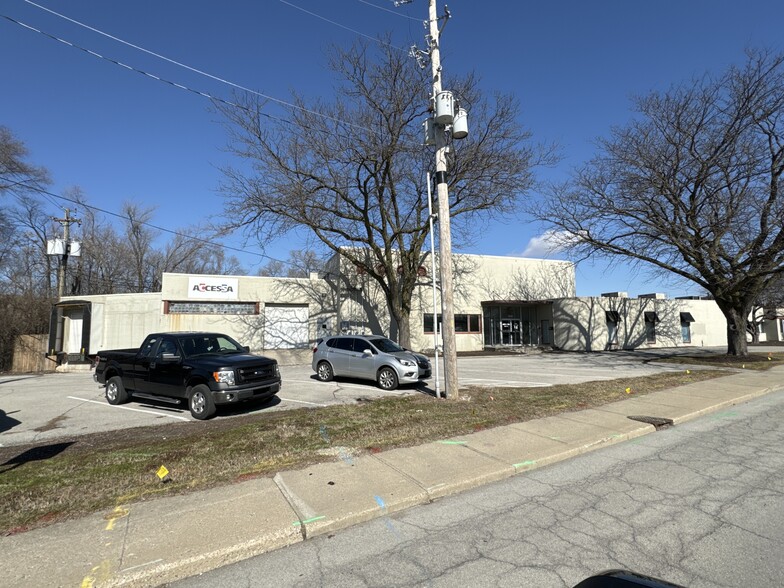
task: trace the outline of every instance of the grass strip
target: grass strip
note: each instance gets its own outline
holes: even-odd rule
[[[727,371],[709,370],[682,371],[640,377],[537,388],[471,387],[461,390],[462,401],[443,401],[424,395],[388,398],[356,404],[271,412],[261,411],[239,417],[129,429],[81,436],[47,445],[0,448],[0,534],[11,534],[66,519],[115,508],[137,501],[215,487],[258,476],[270,476],[279,471],[337,459],[336,450],[353,455],[455,438],[483,429],[593,407],[626,398],[725,375]],[[162,464],[169,470],[168,482],[162,482],[156,474]]]

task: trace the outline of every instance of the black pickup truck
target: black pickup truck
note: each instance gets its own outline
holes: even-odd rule
[[[281,390],[281,379],[277,362],[273,359],[250,354],[248,347],[242,346],[229,336],[217,333],[193,332],[149,334],[139,349],[102,351],[98,353],[93,377],[95,381],[105,386],[105,395],[108,403],[115,405],[129,401],[131,396],[177,404],[186,399],[193,418],[203,420],[215,415],[217,405],[270,398]]]

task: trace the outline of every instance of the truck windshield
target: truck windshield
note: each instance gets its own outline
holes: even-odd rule
[[[181,337],[180,340],[185,357],[191,357],[208,354],[221,354],[244,353],[245,349],[238,343],[226,335],[212,334],[197,334]]]

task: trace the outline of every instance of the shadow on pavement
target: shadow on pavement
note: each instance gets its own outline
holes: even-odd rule
[[[7,413],[0,409],[0,433],[4,432],[22,423],[14,418],[8,416],[9,414],[13,414],[20,411],[12,411],[11,413]]]
[[[26,450],[20,454],[8,460],[4,463],[0,464],[0,468],[5,468],[0,471],[0,474],[5,473],[29,462],[46,460],[56,456],[75,443],[74,441],[70,441],[35,447]]]

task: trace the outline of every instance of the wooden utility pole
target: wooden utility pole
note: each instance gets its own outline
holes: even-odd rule
[[[63,225],[63,230],[64,252],[59,261],[58,270],[58,298],[62,298],[65,294],[66,275],[67,263],[69,254],[70,242],[70,225],[73,223],[81,223],[80,220],[70,216],[70,209],[65,208],[65,218],[60,219],[56,218],[51,219]]]
[[[446,395],[448,399],[459,399],[459,394],[453,300],[453,272],[449,200],[447,178],[447,155],[446,132],[443,126],[435,124],[436,153],[436,186],[438,206],[439,246],[439,254],[441,281],[441,290],[443,351]],[[433,80],[433,94],[432,98],[434,102],[442,91],[442,70],[440,62],[439,38],[440,34],[436,0],[429,0],[429,34],[430,56]]]

